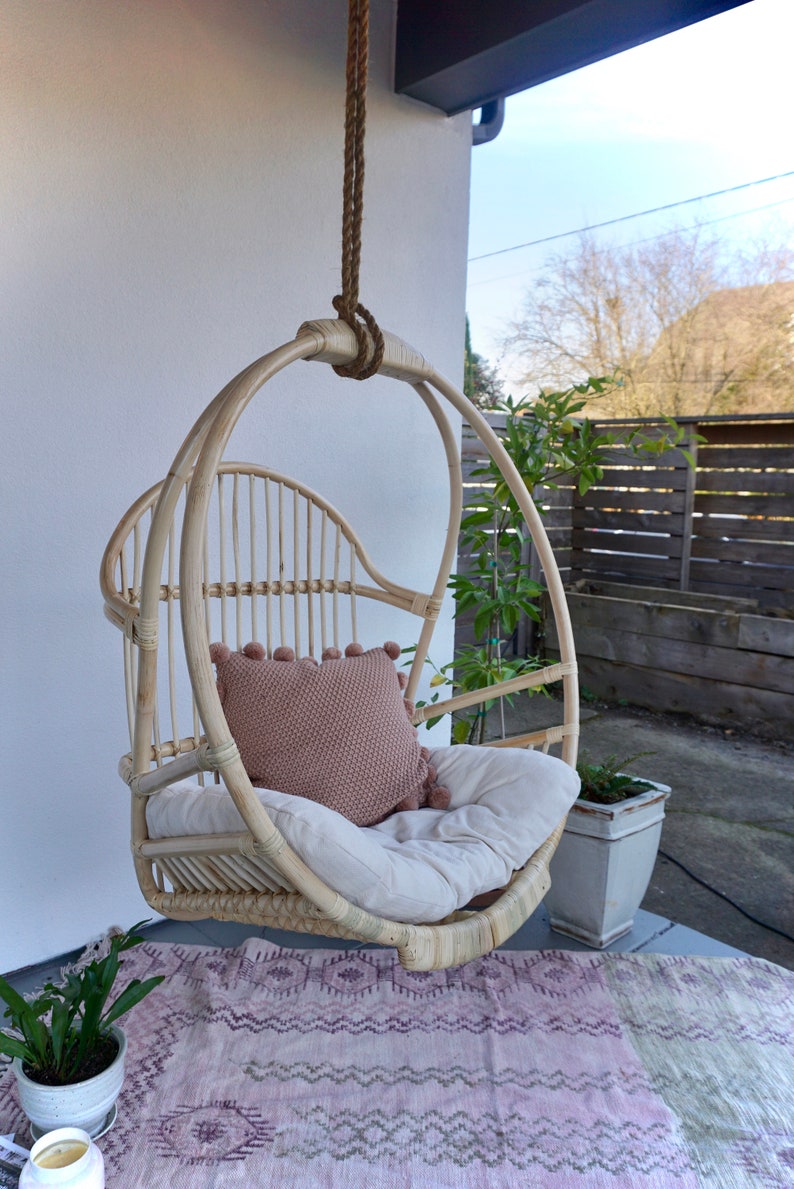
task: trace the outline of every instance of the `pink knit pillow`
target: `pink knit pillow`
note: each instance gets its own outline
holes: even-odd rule
[[[326,649],[322,664],[311,658],[295,659],[291,648],[277,648],[269,660],[262,645],[255,642],[234,653],[224,644],[212,644],[210,655],[216,666],[218,690],[226,719],[253,785],[299,795],[328,806],[359,825],[371,825],[398,809],[428,804],[444,809],[449,802],[449,793],[435,785],[435,773],[410,721],[412,708],[401,695],[406,678],[392,663],[400,653],[399,645],[391,642],[365,652],[360,645],[348,645],[344,659],[338,649]]]

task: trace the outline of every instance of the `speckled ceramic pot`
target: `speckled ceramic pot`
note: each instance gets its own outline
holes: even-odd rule
[[[111,1031],[119,1046],[118,1055],[107,1069],[85,1081],[63,1086],[47,1086],[35,1082],[24,1073],[21,1060],[17,1057],[13,1062],[13,1068],[16,1076],[21,1106],[31,1123],[41,1134],[65,1127],[80,1128],[93,1137],[100,1132],[120,1092],[124,1078],[124,1061],[127,1044],[125,1035],[119,1027],[112,1026]]]

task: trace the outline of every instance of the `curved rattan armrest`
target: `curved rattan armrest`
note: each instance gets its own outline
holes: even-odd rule
[[[482,706],[501,697],[509,696],[527,689],[534,688],[553,683],[576,673],[576,662],[556,663],[556,664],[511,678],[497,684],[454,696],[444,701],[436,702],[417,708],[413,718],[414,723],[418,725],[430,719],[475,706]]]

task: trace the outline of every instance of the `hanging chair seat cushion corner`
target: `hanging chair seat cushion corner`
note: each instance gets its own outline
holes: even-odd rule
[[[452,798],[447,810],[424,809],[403,811],[372,827],[358,827],[338,813],[310,799],[258,788],[257,795],[288,844],[320,878],[354,904],[380,917],[413,924],[440,920],[482,894],[507,883],[515,870],[522,867],[566,815],[579,791],[579,778],[570,766],[544,753],[511,748],[479,748],[464,745],[434,749],[430,757]],[[190,835],[232,833],[246,827],[226,790],[221,786],[203,787],[183,780],[147,800],[147,825],[152,839]]]

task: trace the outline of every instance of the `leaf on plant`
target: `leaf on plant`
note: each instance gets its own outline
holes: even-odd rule
[[[102,1018],[103,1025],[110,1025],[143,999],[147,994],[163,981],[165,976],[157,975],[143,981],[134,979],[117,998]]]
[[[454,723],[452,730],[452,738],[454,743],[461,744],[467,741],[469,734],[470,726],[468,722],[464,720],[459,720]]]
[[[30,1056],[30,1050],[24,1041],[7,1033],[0,1032],[0,1053],[12,1058],[17,1058],[27,1063]]]

